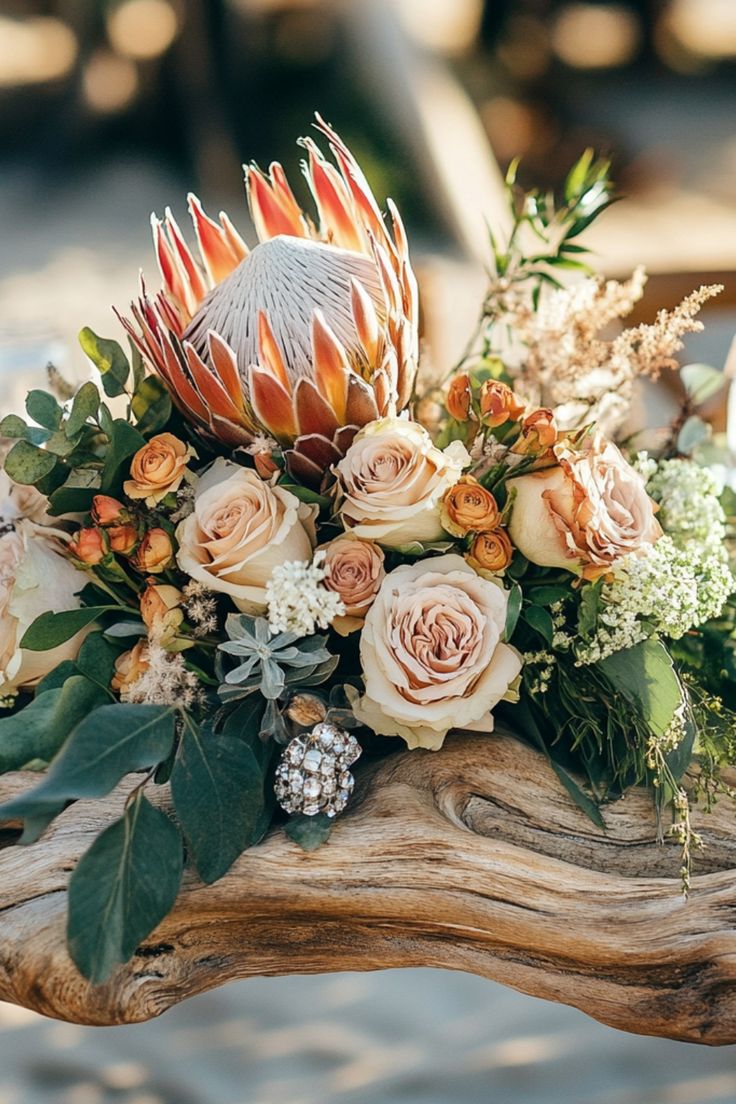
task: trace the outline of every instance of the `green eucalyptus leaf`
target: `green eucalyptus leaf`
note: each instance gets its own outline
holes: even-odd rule
[[[80,431],[90,418],[97,416],[100,400],[98,389],[92,381],[85,382],[74,397],[71,410],[65,428],[66,435],[71,438],[75,436]]]
[[[677,450],[684,455],[690,455],[701,445],[709,439],[711,432],[710,426],[695,414],[687,418],[678,435],[677,442]]]
[[[51,510],[55,517],[65,514],[86,513],[90,510],[93,498],[99,489],[92,487],[78,487],[63,485],[53,492],[49,498]]]
[[[73,674],[65,679],[63,686],[43,692],[17,713],[0,720],[0,773],[20,769],[33,760],[48,762],[54,757],[74,727],[97,707],[109,700],[109,696],[100,686],[79,674]]]
[[[528,592],[528,597],[530,601],[536,605],[549,606],[565,600],[570,597],[570,591],[569,587],[543,584],[543,585],[532,587]]]
[[[305,851],[310,852],[315,850],[328,840],[334,821],[324,814],[318,814],[314,816],[307,816],[303,814],[298,814],[291,817],[284,826],[284,830],[287,836]]]
[[[108,827],[96,840],[79,862],[70,881],[67,935],[70,954],[81,973],[94,984],[105,982],[117,965],[129,961],[140,944],[170,912],[179,890],[183,869],[183,849],[181,835],[170,819],[147,800],[140,790],[127,808],[123,817]]]
[[[14,414],[8,414],[0,422],[0,437],[15,439],[24,439],[35,445],[42,445],[49,438],[49,431],[33,426],[28,426],[23,419]]]
[[[27,393],[25,406],[29,417],[44,428],[53,432],[59,428],[63,414],[62,408],[54,397],[46,391],[35,389]]]
[[[259,823],[264,807],[264,778],[259,762],[248,744],[237,736],[213,732],[210,726],[199,727],[190,719],[184,727],[171,776],[171,788],[177,817],[182,827],[194,864],[201,879],[209,884],[223,876],[242,852],[258,840]]]
[[[119,492],[123,481],[128,473],[130,457],[146,444],[144,437],[136,429],[123,419],[117,419],[113,421],[101,482],[101,492],[107,494],[113,494]]]
[[[7,454],[4,465],[5,470],[11,479],[20,484],[27,485],[35,485],[39,483],[53,471],[57,463],[57,457],[52,453],[44,450],[23,439],[19,439]]]
[[[171,417],[172,407],[171,397],[163,381],[155,376],[149,376],[142,379],[138,385],[132,399],[131,407],[137,423],[136,427],[139,432],[145,435],[150,435],[158,432],[164,427]]]
[[[96,367],[100,373],[104,391],[110,397],[115,397],[124,393],[130,370],[127,358],[121,347],[116,341],[99,337],[90,328],[84,327],[79,334],[79,341],[83,351]]]
[[[724,373],[708,365],[696,363],[683,366],[680,370],[680,377],[687,393],[694,404],[701,405],[717,394],[723,388],[727,381]]]

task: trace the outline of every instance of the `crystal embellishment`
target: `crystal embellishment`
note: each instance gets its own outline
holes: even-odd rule
[[[353,791],[354,777],[348,768],[356,762],[362,750],[356,738],[341,728],[328,722],[320,722],[309,732],[294,738],[286,747],[276,771],[274,789],[278,802],[286,812],[313,816],[321,813],[333,818],[343,811]]]

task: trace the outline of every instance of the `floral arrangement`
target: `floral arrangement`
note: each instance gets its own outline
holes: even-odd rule
[[[731,794],[719,768],[736,760],[736,588],[728,549],[735,495],[722,481],[731,464],[697,410],[723,383],[722,373],[697,364],[683,368],[684,402],[677,424],[645,439],[623,435],[638,379],[675,369],[683,335],[700,328],[696,312],[718,288],[703,288],[649,325],[621,326],[645,286],[643,272],[620,284],[590,274],[579,235],[614,199],[606,165],[587,152],[572,169],[561,198],[520,190],[509,172],[510,233],[491,239],[492,272],[478,327],[461,362],[441,387],[418,382],[418,296],[402,221],[392,205],[386,222],[358,165],[338,135],[317,117],[335,162],[306,137],[305,175],[318,212],[314,221],[299,207],[280,165],[245,170],[248,200],[259,243],[250,251],[226,215],[210,220],[195,197],[188,199],[200,256],[194,254],[171,213],[152,224],[162,290],[142,290],[122,322],[131,349],[82,329],[81,344],[98,375],[72,393],[58,377],[27,396],[28,421],[9,414],[1,422],[5,468],[0,476],[0,770],[36,769],[39,784],[0,807],[0,819],[30,844],[75,800],[103,798],[123,782],[126,807],[75,866],[69,889],[68,943],[79,970],[96,984],[130,956],[173,906],[186,865],[211,884],[276,821],[306,850],[323,843],[352,796],[355,761],[407,748],[438,750],[454,728],[488,733],[499,720],[541,749],[573,798],[600,826],[607,805],[635,784],[650,787],[664,830],[680,842],[685,887],[697,838],[690,827],[689,802]],[[687,785],[682,781],[694,755],[700,768]]]

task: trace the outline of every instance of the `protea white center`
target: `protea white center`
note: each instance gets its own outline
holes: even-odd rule
[[[380,320],[385,319],[386,309],[376,264],[370,256],[305,239],[280,235],[261,243],[219,284],[207,295],[185,332],[185,338],[191,341],[204,360],[207,356],[207,332],[213,330],[222,337],[236,354],[240,373],[244,378],[249,367],[259,362],[259,317],[262,312],[269,322],[291,382],[313,376],[312,323],[315,310],[319,311],[348,354],[356,354],[362,348],[351,303],[351,282],[356,281],[370,296]]]

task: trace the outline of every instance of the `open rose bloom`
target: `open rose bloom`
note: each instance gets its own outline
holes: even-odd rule
[[[578,448],[562,442],[554,447],[556,466],[513,479],[511,485],[515,493],[510,532],[515,544],[530,561],[541,566],[566,568],[593,578],[609,570],[626,555],[638,553],[658,540],[663,532],[656,518],[656,505],[647,493],[644,478],[628,463],[615,445],[598,435],[592,435]]]
[[[193,195],[189,239],[170,211],[153,221],[154,257],[137,296],[120,319],[137,355],[130,363],[119,343],[82,330],[82,347],[99,374],[66,402],[36,391],[27,402],[30,422],[5,418],[0,449],[0,742],[19,769],[61,741],[89,792],[110,793],[107,749],[137,783],[123,814],[142,834],[135,851],[158,865],[126,888],[126,917],[101,931],[103,884],[81,859],[71,883],[77,934],[69,948],[83,974],[98,983],[155,927],[147,890],[168,872],[172,904],[183,857],[204,884],[216,879],[270,828],[310,846],[350,804],[358,756],[441,749],[462,733],[469,751],[492,763],[501,724],[544,752],[583,811],[636,783],[674,796],[673,825],[688,863],[693,848],[682,779],[693,730],[702,726],[713,761],[736,767],[735,602],[725,506],[705,453],[685,456],[692,411],[660,455],[630,454],[592,424],[570,424],[568,403],[604,378],[623,381],[611,401],[620,408],[636,374],[655,375],[670,363],[712,289],[702,289],[671,314],[607,341],[597,331],[618,317],[634,286],[596,280],[551,291],[550,276],[581,251],[580,228],[611,200],[605,166],[586,155],[568,180],[563,209],[537,194],[509,196],[515,231],[495,239],[498,277],[484,299],[481,326],[451,379],[432,384],[419,361],[419,299],[404,222],[389,199],[384,213],[359,165],[339,135],[317,116],[316,136],[302,139],[312,210],[302,209],[280,164],[245,169],[253,234],[244,237],[224,212],[212,219]],[[144,804],[160,779],[170,780],[170,816]],[[64,790],[64,758],[55,784],[62,808],[80,794]],[[111,827],[110,869],[128,869]],[[51,706],[70,703],[68,734]],[[9,820],[30,816],[27,805],[4,808]],[[42,791],[37,826],[53,807]]]
[[[410,747],[439,748],[451,728],[474,728],[479,731],[493,731],[492,708],[508,694],[521,669],[521,657],[503,641],[507,609],[507,596],[501,588],[479,577],[459,555],[445,555],[426,562],[399,567],[388,575],[366,619],[361,638],[361,655],[366,691],[354,708],[357,717],[378,734],[402,737]]]

